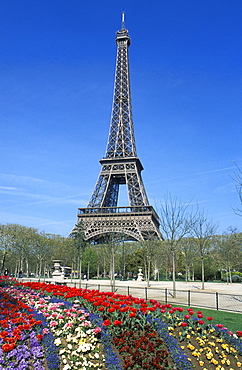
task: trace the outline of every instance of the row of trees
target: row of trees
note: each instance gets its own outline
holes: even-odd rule
[[[28,276],[34,275],[38,277],[43,276],[50,276],[53,268],[53,260],[61,258],[62,266],[70,266],[75,273],[76,277],[84,274],[88,277],[104,277],[109,276],[113,281],[115,273],[125,279],[137,276],[138,268],[142,268],[145,279],[149,285],[150,278],[159,279],[173,279],[173,283],[181,275],[187,281],[197,279],[204,281],[208,279],[221,278],[223,273],[230,283],[233,270],[242,271],[242,234],[232,229],[223,235],[215,235],[212,231],[210,223],[203,223],[201,218],[199,227],[203,226],[202,232],[196,236],[182,236],[177,233],[164,241],[125,242],[120,239],[112,239],[101,245],[88,245],[84,240],[76,238],[64,238],[58,235],[40,233],[35,229],[13,224],[0,225],[0,249],[1,275],[6,269],[14,276],[18,276],[21,271]]]

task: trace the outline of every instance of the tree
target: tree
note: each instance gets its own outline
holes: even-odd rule
[[[183,239],[180,244],[181,251],[184,258],[185,272],[185,278],[186,282],[190,281],[191,279],[191,274],[192,276],[192,280],[194,280],[194,261],[196,258],[196,241],[193,237],[189,237]]]
[[[143,262],[145,271],[145,279],[147,283],[148,288],[150,284],[151,267],[155,268],[155,257],[162,242],[161,241],[153,240],[149,239],[151,240],[146,240],[141,242],[140,244],[140,248],[142,252],[143,256]]]
[[[0,245],[2,257],[1,272],[0,271],[1,275],[2,275],[5,269],[5,265],[7,257],[7,255],[9,255],[10,254],[13,243],[11,232],[11,227],[8,225],[0,225]]]
[[[189,209],[190,203],[186,204],[183,204],[174,197],[173,199],[170,195],[165,198],[164,204],[161,205],[160,228],[163,236],[166,240],[169,246],[172,257],[172,270],[173,290],[174,298],[176,295],[176,256],[177,250],[179,246],[180,241],[190,232],[195,222],[195,218],[193,214]]]
[[[239,199],[242,206],[242,171],[238,165],[236,164],[238,171],[239,172],[234,174],[234,179],[236,183],[236,185],[235,186],[239,196]],[[238,208],[235,208],[234,211],[237,215],[242,216],[242,210]]]
[[[196,221],[193,225],[192,229],[192,233],[196,240],[195,247],[196,245],[201,261],[201,269],[202,285],[202,289],[204,289],[204,259],[207,254],[208,254],[211,247],[211,240],[214,235],[218,225],[213,223],[212,221],[208,221],[203,211],[197,213],[197,217]]]
[[[74,244],[77,251],[79,268],[79,284],[81,288],[82,269],[82,256],[87,244],[86,242],[85,235],[85,230],[84,226],[82,222],[78,222],[80,223],[76,224],[71,234],[70,235],[74,240]]]
[[[219,238],[217,251],[220,258],[221,264],[225,267],[226,273],[226,278],[227,284],[232,282],[232,269],[236,267],[236,262],[241,260],[240,256],[241,254],[241,245],[240,234],[238,233],[236,228],[230,227],[229,227],[224,235],[221,235]],[[221,277],[222,279],[222,275],[221,273]]]

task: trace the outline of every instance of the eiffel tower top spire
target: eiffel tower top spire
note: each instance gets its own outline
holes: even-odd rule
[[[129,64],[128,49],[131,43],[128,31],[125,27],[124,16],[124,11],[122,14],[122,29],[116,32],[116,41],[118,48],[117,50],[116,67],[113,102],[111,119],[109,136],[106,151],[105,158],[113,158],[136,157],[137,155],[133,126],[132,107],[131,101],[130,78]]]
[[[122,12],[122,30],[126,29],[125,28],[125,21],[124,20],[125,16],[125,12]]]

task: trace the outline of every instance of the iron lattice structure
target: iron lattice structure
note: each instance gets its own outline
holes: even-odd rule
[[[122,19],[122,29],[116,33],[117,52],[115,81],[113,102],[109,136],[105,156],[99,161],[102,167],[95,187],[86,208],[79,208],[78,222],[82,222],[87,240],[91,240],[95,242],[100,241],[105,234],[113,233],[125,235],[127,240],[145,240],[149,239],[158,240],[163,240],[159,228],[159,218],[152,206],[150,206],[141,175],[143,167],[137,155],[133,124],[130,83],[129,61],[128,52],[130,44],[130,37],[124,23],[124,13]],[[119,186],[126,183],[129,203],[129,207],[118,207]]]

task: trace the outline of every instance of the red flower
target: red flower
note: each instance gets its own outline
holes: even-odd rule
[[[187,325],[187,323],[186,322],[182,322],[181,325],[182,327],[186,327]]]
[[[242,331],[236,331],[236,333],[238,337],[242,337]]]
[[[121,307],[120,310],[120,312],[125,312],[129,309],[128,308],[126,305],[125,307]]]
[[[116,326],[123,324],[122,323],[122,321],[118,320],[114,320],[113,324]]]
[[[184,316],[185,319],[189,319],[190,317],[191,316],[187,314],[185,315]]]
[[[197,316],[199,318],[203,318],[203,315],[200,313],[198,313]]]
[[[2,331],[1,333],[0,331],[0,337],[3,338],[9,335],[10,334],[6,331]]]
[[[38,334],[36,337],[38,341],[39,340],[40,341],[43,337],[43,335],[42,334]]]
[[[220,324],[215,325],[219,328],[223,328],[223,326],[224,325]]]
[[[2,348],[3,352],[8,352],[15,348],[16,343],[15,345],[15,343],[10,344],[6,343],[2,345]]]
[[[111,324],[110,320],[107,319],[103,321],[103,325],[105,326],[109,326]]]
[[[202,325],[204,324],[204,321],[203,320],[199,320],[198,323]]]
[[[156,309],[156,307],[150,307],[147,309],[151,312],[154,312]]]
[[[213,321],[213,317],[209,317],[211,316],[207,317],[207,320],[211,321],[212,319]]]
[[[134,312],[132,312],[128,315],[131,317],[135,317],[136,315],[136,313]]]
[[[113,313],[115,310],[115,308],[114,307],[110,307],[108,310],[109,313]]]

